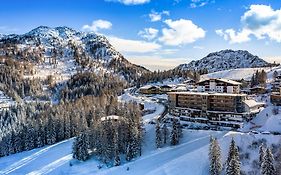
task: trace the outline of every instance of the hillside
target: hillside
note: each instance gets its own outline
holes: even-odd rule
[[[201,79],[214,78],[222,78],[235,80],[239,80],[243,79],[246,80],[250,80],[253,74],[257,71],[265,70],[266,73],[267,71],[267,75],[268,81],[270,81],[272,80],[272,76],[274,71],[281,72],[281,67],[279,67],[281,66],[277,67],[269,68],[271,67],[257,68],[245,68],[233,69],[221,71],[211,73],[202,75],[201,78]]]
[[[197,71],[201,70],[206,69],[210,72],[214,72],[232,69],[243,68],[249,68],[264,67],[268,65],[269,63],[258,57],[253,55],[247,51],[241,50],[234,51],[232,50],[222,50],[222,51],[210,53],[205,57],[199,60],[190,62],[191,63],[180,65],[174,69],[187,70],[197,70]]]
[[[86,33],[74,30],[68,27],[60,27],[52,28],[44,26],[40,26],[23,35],[7,35],[0,37],[0,55],[15,59],[21,61],[27,61],[34,64],[36,75],[34,76],[45,77],[51,74],[60,76],[61,80],[68,78],[72,75],[81,70],[90,70],[94,72],[101,71],[112,72],[119,75],[129,81],[136,79],[141,73],[149,71],[144,68],[133,64],[126,60],[122,54],[115,50],[115,49],[109,42],[105,36],[92,33]]]

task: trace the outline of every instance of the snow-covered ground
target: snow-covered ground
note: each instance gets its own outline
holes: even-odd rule
[[[190,175],[204,175],[208,174],[208,157],[209,141],[210,135],[218,138],[222,149],[223,162],[225,162],[231,138],[235,138],[236,143],[239,145],[242,157],[247,154],[250,155],[249,158],[242,158],[242,170],[246,172],[254,171],[254,160],[257,160],[258,156],[258,146],[255,146],[256,143],[266,142],[267,146],[277,146],[280,142],[281,137],[273,135],[253,134],[245,134],[236,132],[216,131],[184,130],[184,136],[179,145],[177,146],[171,146],[167,145],[162,148],[156,149],[155,144],[154,125],[146,125],[146,131],[143,155],[128,163],[123,162],[122,166],[114,167],[105,167],[99,168],[100,164],[97,160],[93,158],[85,162],[79,162],[72,160],[71,149],[72,140],[63,141],[57,144],[38,149],[17,154],[6,157],[0,158],[0,174],[14,174],[43,175],[47,174],[58,175],[62,174],[77,175],[88,175],[92,174],[105,175],[173,175],[181,174]]]
[[[13,99],[5,94],[3,91],[0,91],[0,110],[8,108],[11,106],[15,105],[16,103],[17,102],[13,101]]]
[[[272,76],[274,71],[281,72],[281,67],[279,67],[281,66],[277,67],[269,68],[271,67],[259,68],[245,68],[233,69],[222,71],[206,74],[201,76],[201,79],[212,78],[222,78],[235,80],[239,80],[243,79],[246,80],[250,80],[252,76],[258,69],[258,71],[265,70],[267,73],[269,81],[270,80],[272,80]]]

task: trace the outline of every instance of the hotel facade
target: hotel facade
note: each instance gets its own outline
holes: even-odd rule
[[[243,94],[231,94],[227,93],[207,92],[170,92],[168,94],[169,112],[171,115],[180,117],[181,120],[191,122],[195,122],[208,124],[218,126],[237,128],[241,127],[244,121],[248,121],[252,119],[259,110],[252,111],[251,108],[255,105],[247,104],[247,95]]]

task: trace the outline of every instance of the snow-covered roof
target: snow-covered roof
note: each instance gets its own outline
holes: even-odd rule
[[[241,83],[239,82],[228,79],[220,78],[206,78],[208,79],[204,79],[198,82],[197,84],[207,81],[214,80],[220,81],[234,85],[241,85]]]
[[[223,96],[248,96],[245,94],[236,94],[224,93],[208,92],[196,92],[188,91],[186,92],[170,92],[167,94],[180,94],[195,95],[208,95]]]
[[[256,102],[256,101],[252,99],[248,99],[243,102],[250,108],[257,107],[258,106],[262,106],[266,104],[261,102]]]
[[[158,86],[152,85],[146,85],[140,88],[141,89],[145,89],[156,88],[160,88]]]
[[[111,115],[109,116],[103,117],[102,116],[101,121],[110,120],[117,120],[121,117],[116,115]]]

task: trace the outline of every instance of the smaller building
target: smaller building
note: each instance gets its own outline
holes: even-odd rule
[[[116,121],[115,122],[119,120],[121,117],[116,115],[109,115],[111,116],[102,117],[101,119],[102,123],[104,121],[110,121],[108,120],[112,121]]]
[[[260,86],[256,86],[256,87],[249,88],[250,94],[265,94],[267,92],[266,88]]]
[[[210,79],[206,79],[198,82],[197,84],[196,82],[197,87],[197,91],[200,92],[212,92],[225,93],[229,93],[236,94],[240,93],[240,89],[241,83],[231,80],[219,78],[220,79],[211,78]]]
[[[279,92],[272,92],[270,98],[271,103],[277,106],[281,106],[281,87],[279,87]]]
[[[151,85],[148,85],[141,87],[139,90],[140,93],[145,94],[159,94],[161,92],[159,87],[157,86]]]
[[[187,88],[186,84],[177,84],[172,90],[171,88],[171,92],[184,92],[189,91],[188,86]]]
[[[245,107],[245,111],[248,112],[256,113],[260,112],[260,111],[264,106],[265,108],[265,103],[259,102],[254,101],[256,100],[251,99],[247,99],[244,101]]]
[[[164,85],[160,86],[160,90],[163,94],[164,93],[170,92],[173,87],[169,85]]]
[[[271,91],[274,92],[278,92],[281,85],[281,75],[277,75],[272,83],[272,86]]]

